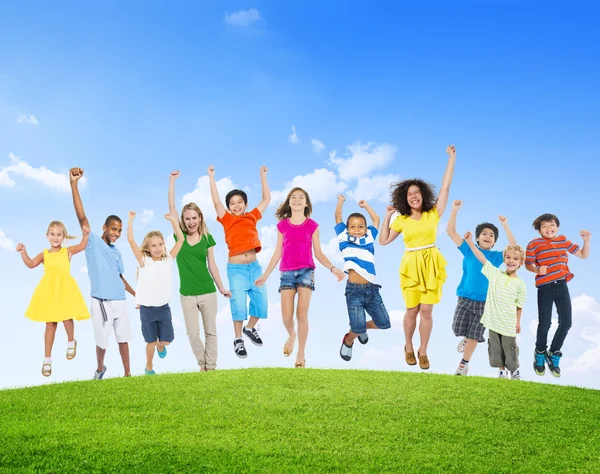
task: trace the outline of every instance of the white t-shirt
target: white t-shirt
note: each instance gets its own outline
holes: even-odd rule
[[[144,266],[138,268],[138,276],[135,301],[138,305],[155,307],[162,306],[170,302],[172,295],[172,275],[173,259],[170,254],[167,254],[167,258],[159,261],[154,261],[150,256],[144,256]]]

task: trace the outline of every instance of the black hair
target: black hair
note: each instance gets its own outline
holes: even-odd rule
[[[557,227],[560,227],[560,222],[557,216],[553,214],[547,213],[541,215],[534,220],[532,225],[536,231],[540,232],[542,223],[547,222],[552,222],[554,221],[556,223]]]
[[[475,231],[476,239],[478,239],[483,230],[487,228],[493,231],[495,239],[494,238],[494,243],[498,241],[499,235],[499,231],[497,227],[493,224],[487,222],[483,222],[477,226]]]
[[[122,224],[122,221],[118,216],[114,215],[109,215],[106,219],[104,225],[108,227],[112,221],[115,221]]]
[[[227,193],[225,200],[227,210],[228,208],[229,210],[229,205],[230,201],[233,197],[237,195],[241,196],[246,206],[248,202],[247,194],[242,190],[238,189],[234,189]]]
[[[433,209],[436,203],[437,198],[434,191],[435,187],[432,185],[420,179],[408,179],[391,185],[392,188],[391,199],[393,207],[403,216],[409,216],[412,214],[412,210],[408,203],[407,196],[409,187],[414,185],[418,187],[422,196],[422,212],[427,212]]]
[[[349,215],[346,222],[346,226],[348,226],[351,218],[361,218],[364,220],[365,226],[366,227],[368,227],[367,221],[366,217],[363,214],[356,212]]]

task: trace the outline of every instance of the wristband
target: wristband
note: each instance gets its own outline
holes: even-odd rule
[[[333,268],[335,268],[335,265],[334,265],[330,268],[330,272],[332,272]]]

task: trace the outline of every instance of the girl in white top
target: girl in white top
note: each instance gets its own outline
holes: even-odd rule
[[[151,231],[145,237],[140,248],[135,242],[133,230],[133,221],[136,215],[134,211],[130,211],[128,224],[127,237],[139,266],[136,293],[136,303],[140,310],[140,316],[142,324],[142,333],[146,343],[146,375],[154,375],[153,365],[154,349],[158,352],[160,358],[164,358],[167,352],[166,347],[174,340],[174,333],[169,305],[172,295],[172,274],[173,262],[181,248],[183,243],[183,235],[176,218],[170,214],[165,214],[165,219],[171,221],[177,240],[171,251],[167,252],[163,234],[159,231]]]

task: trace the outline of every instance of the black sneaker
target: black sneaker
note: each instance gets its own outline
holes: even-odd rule
[[[359,342],[364,345],[365,344],[367,344],[369,340],[369,336],[368,336],[367,332],[364,333],[359,335],[358,338]]]
[[[544,352],[540,352],[536,350],[534,352],[534,360],[533,367],[536,374],[542,376],[545,374],[545,366],[547,354],[544,350]]]
[[[234,350],[236,354],[239,358],[246,358],[247,356],[247,352],[245,348],[244,343],[242,338],[238,338],[240,339],[234,339]]]
[[[546,362],[550,371],[553,376],[557,377],[557,378],[561,376],[561,371],[559,366],[560,360],[562,356],[562,351],[554,351],[553,353],[549,352],[546,355]]]
[[[251,341],[254,345],[261,346],[263,345],[263,342],[258,334],[258,333],[255,328],[249,329],[247,327],[243,327],[243,334],[247,336]]]

